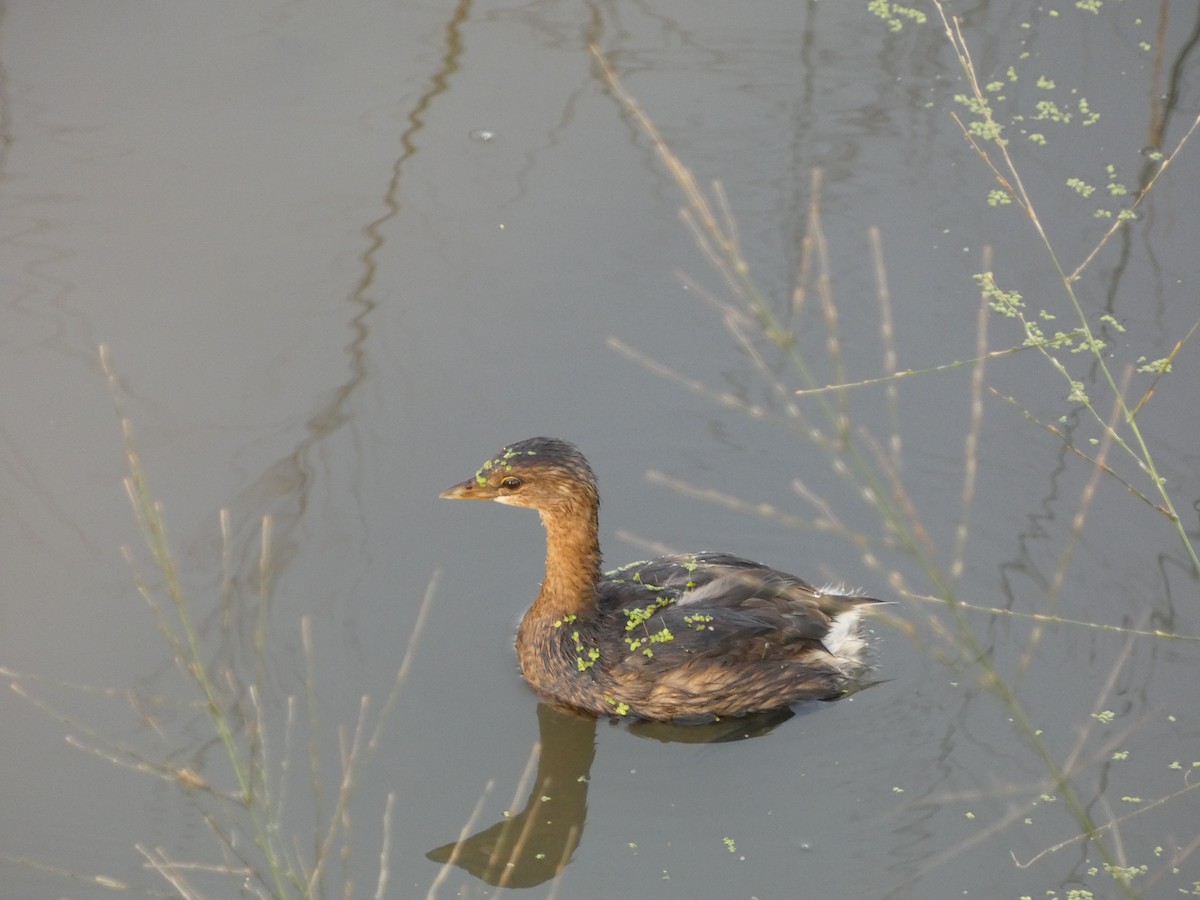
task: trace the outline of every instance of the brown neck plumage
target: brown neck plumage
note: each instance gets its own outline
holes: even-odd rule
[[[587,497],[540,513],[547,535],[546,573],[540,594],[525,616],[522,627],[536,623],[558,621],[570,616],[585,621],[594,615],[597,602],[597,587],[600,577],[601,556],[598,538],[598,500]]]

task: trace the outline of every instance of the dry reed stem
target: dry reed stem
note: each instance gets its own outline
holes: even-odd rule
[[[0,852],[0,861],[23,866],[43,873],[93,886],[99,887],[108,890],[126,893],[132,889],[130,885],[121,879],[104,875],[87,875],[61,868],[29,856],[14,856]]]
[[[185,900],[207,900],[203,895],[193,890],[183,878],[179,876],[161,848],[155,848],[153,853],[143,845],[139,843],[134,847],[146,860],[149,867],[155,870],[160,876],[174,887]]]
[[[983,403],[982,399],[988,338],[989,309],[986,294],[981,294],[976,330],[976,363],[972,370],[970,385],[970,412],[968,428],[964,440],[963,482],[960,500],[960,509],[948,581],[956,588],[963,574],[971,511],[975,494],[978,465],[978,446],[983,420]],[[985,271],[990,270],[991,247],[984,247],[983,266]]]
[[[723,220],[719,225],[687,170],[668,150],[650,121],[620,85],[610,67],[592,48],[615,95],[650,137],[656,149],[688,199],[689,207],[682,214],[699,246],[735,297],[759,299],[748,279],[735,228],[727,213],[729,207],[719,183],[713,189]],[[1133,455],[1145,472],[1157,480],[1152,460],[1133,419],[1141,404],[1131,413],[1125,401],[1129,372],[1118,386],[1102,358],[1096,355],[1113,392],[1114,411],[1108,420],[1101,420],[1089,402],[1086,406],[1103,427],[1104,441],[1080,497],[1078,508],[1071,522],[1069,543],[1064,549],[1050,587],[1050,597],[1060,594],[1072,553],[1078,544],[1101,474],[1111,472],[1105,460],[1114,441]],[[1092,839],[1105,859],[1119,865],[1125,856],[1116,819],[1099,830],[1092,822],[1086,808],[1077,799],[1071,780],[1077,776],[1082,743],[1063,766],[1058,765],[1046,750],[1012,691],[981,652],[973,654],[989,685],[1012,712],[1016,724],[1044,764],[1054,786],[1063,794],[1081,832],[1074,840]],[[971,417],[966,439],[960,523],[956,533],[954,557],[950,569],[952,583],[963,575],[970,512],[975,494],[979,440],[982,426],[985,361],[1029,347],[987,351],[987,304],[985,295],[981,303],[971,387]],[[898,430],[895,426],[887,453],[865,432],[860,436],[875,449],[878,471],[892,487],[894,507],[883,507],[882,497],[863,487],[863,497],[883,514],[884,523],[896,534],[907,535],[913,550],[920,548],[929,575],[936,581],[938,573],[931,545],[901,480]],[[845,405],[845,384],[835,308],[828,285],[829,262],[818,215],[811,226],[804,247],[804,261],[811,247],[819,264],[817,283],[827,333],[826,346],[835,376],[833,385],[796,392],[817,395],[833,390],[837,395],[837,413],[831,418],[842,448],[850,448],[849,420]],[[1049,240],[1002,141],[996,142],[1009,172],[1004,175],[958,116],[954,116],[967,140],[1025,211],[1057,266]],[[713,400],[721,396],[699,382],[684,377],[611,338],[610,345],[651,370]],[[977,96],[987,110],[958,20],[948,19],[940,2],[936,3],[947,33]],[[649,473],[648,478],[725,507],[764,514],[762,510],[720,493],[696,488],[658,473]],[[981,650],[961,612],[978,608],[959,602],[949,592],[937,601],[949,604],[955,615],[956,632],[945,632],[959,648]],[[767,370],[743,316],[725,315],[726,328],[762,372]],[[1090,261],[1090,257],[1063,282],[1080,317],[1081,327],[1071,334],[1091,342],[1092,335],[1070,284]],[[886,383],[894,406],[895,382],[911,373],[897,372],[894,355],[885,361],[886,378],[857,382],[853,386]],[[755,323],[764,337],[786,347],[786,335],[776,329],[766,309]],[[1135,434],[1142,453],[1139,457],[1125,443],[1116,431],[1122,415]],[[1026,652],[1037,647],[1043,621],[1071,622],[1063,618],[1034,614],[1028,616],[1036,623]],[[1063,376],[1071,377],[1061,362],[1046,352],[1054,342],[1048,341],[1036,345]],[[802,307],[806,296],[804,282],[798,282],[792,293],[792,310]],[[816,519],[817,526],[845,533],[835,516]],[[840,457],[835,457],[835,470],[853,481],[851,472]],[[1107,627],[1127,634],[1129,644],[1135,635],[1162,633]],[[879,277],[881,307],[886,308],[886,283]],[[1179,522],[1163,489],[1164,511]],[[1173,358],[1200,324],[1200,320],[1172,352]],[[1111,847],[1098,837],[1106,829],[1113,830]],[[891,342],[890,315],[884,325],[885,343]],[[1138,197],[1138,203],[1162,172],[1163,166]],[[1115,231],[1115,225],[1093,252],[1093,257]],[[1179,151],[1196,127],[1195,123],[1175,151]],[[829,506],[808,492],[816,507]],[[1184,542],[1195,561],[1195,552],[1184,534]],[[1010,610],[997,610],[993,613],[1014,615]],[[1092,627],[1107,628],[1093,623],[1077,623]],[[969,842],[952,850],[957,855]],[[1153,393],[1153,383],[1141,402]],[[1123,662],[1109,676],[1114,679]],[[728,404],[737,410],[745,404]]]
[[[982,826],[982,830],[955,844],[923,863],[904,883],[911,884],[989,838],[993,838],[1016,822],[1025,818],[1039,808],[1039,800],[1027,799],[1023,803],[1009,809],[995,822]],[[988,789],[949,791],[925,796],[910,805],[917,808],[936,808],[1014,796],[1043,795],[1054,789],[1054,782],[1042,781],[1032,784],[1007,784]],[[1076,758],[1062,768],[1069,778],[1075,778],[1090,766],[1108,758],[1116,748],[1123,745],[1136,728],[1131,725],[1096,749],[1089,760],[1082,762]],[[1062,849],[1068,843],[1063,843],[1047,849],[1051,851]],[[1087,835],[1075,835],[1074,840],[1083,840]]]
[[[1050,597],[1056,597],[1060,595],[1065,578],[1065,572],[1072,556],[1081,539],[1088,510],[1094,497],[1100,477],[1106,468],[1106,461],[1116,433],[1115,427],[1125,405],[1124,396],[1133,375],[1133,365],[1127,365],[1124,371],[1117,395],[1114,399],[1113,408],[1100,440],[1100,444],[1090,476],[1081,493],[1080,500],[1069,530],[1069,539],[1063,549],[1051,588]]]
[[[1200,781],[1163,796],[1102,825],[1096,826],[1092,832],[1074,835],[1044,849],[1028,859],[1022,860],[1010,851],[1010,856],[1017,867],[1023,869],[1028,868],[1041,859],[1048,855],[1090,839],[1097,839],[1104,833],[1119,825],[1141,816],[1170,802],[1185,796],[1200,788]],[[1193,844],[1188,853],[1194,852],[1197,845]]]
[[[883,252],[881,232],[878,226],[873,225],[867,230],[871,248],[872,266],[880,315],[880,343],[883,350],[883,368],[889,379],[885,384],[885,396],[889,410],[890,430],[888,441],[889,456],[893,469],[899,472],[902,468],[902,442],[899,427],[898,392],[894,378],[899,374],[891,298]]]
[[[1170,513],[1166,508],[1156,504],[1147,496],[1136,488],[1107,464],[1103,464],[1074,445],[1065,433],[1052,424],[1042,422],[1021,405],[1019,401],[1010,395],[1002,394],[993,387],[989,386],[989,393],[1017,408],[1026,420],[1056,437],[1061,441],[1064,448],[1090,465],[1102,468],[1105,474],[1115,479],[1131,494],[1158,512],[1169,517]]]
[[[536,815],[529,815],[524,818],[521,831],[501,869],[501,874],[494,882],[501,891],[507,888],[512,878],[517,871],[517,862],[522,858],[526,846],[538,821]],[[492,881],[495,876],[496,866],[500,861],[494,853],[490,859],[484,877],[488,881]],[[541,784],[547,792],[557,787],[547,778]],[[498,851],[501,845],[497,845]]]
[[[424,632],[436,594],[441,576],[441,569],[433,571],[428,583],[407,643],[390,692],[376,718],[376,726],[367,745],[368,757],[376,750],[379,745],[384,727],[399,698],[399,694],[409,675],[417,646]]]
[[[134,564],[132,550],[122,548],[134,572],[136,586],[147,603],[180,669],[201,689],[210,719],[224,744],[239,785],[236,807],[249,815],[255,841],[274,886],[262,885],[274,897],[288,896],[287,881],[311,897],[324,894],[322,884],[336,839],[342,838],[340,858],[346,873],[344,889],[348,897],[354,887],[349,875],[351,824],[350,807],[357,770],[378,746],[384,725],[410,670],[414,652],[435,595],[438,572],[430,580],[391,691],[367,740],[369,698],[363,696],[352,740],[342,743],[342,777],[332,816],[324,817],[317,736],[319,729],[314,642],[310,617],[302,617],[301,624],[309,730],[308,758],[316,822],[329,822],[324,837],[314,831],[313,866],[307,869],[302,852],[291,858],[280,840],[296,712],[295,697],[288,697],[283,756],[278,763],[278,795],[273,797],[272,758],[261,695],[271,583],[274,572],[272,549],[273,521],[264,516],[257,570],[258,618],[253,640],[259,665],[255,684],[243,685],[230,668],[211,674],[201,654],[168,540],[161,505],[152,499],[140,459],[132,445],[132,429],[127,418],[120,417],[130,475],[125,480],[126,491],[174,610],[174,620]],[[96,742],[93,748],[73,739],[75,745],[111,762],[172,781],[189,791],[204,791],[228,803],[236,799],[217,792],[193,771],[156,765],[63,717],[66,722]],[[234,580],[230,517],[228,509],[221,511],[222,571],[219,606],[223,633],[230,633],[234,604]],[[161,851],[145,852],[148,862],[179,891],[193,890],[178,873],[189,866],[170,861]],[[266,879],[266,873],[255,870],[212,816],[205,812],[204,817],[227,856],[235,857],[254,877]],[[387,859],[395,798],[390,796],[385,814],[385,831],[380,888],[387,883]],[[100,349],[101,363],[120,414],[121,398],[118,380],[103,345]],[[244,754],[232,735],[227,718],[232,711],[240,715],[246,738]],[[243,888],[264,895],[257,886],[246,884]]]
[[[523,771],[515,787],[512,800],[506,810],[509,814],[519,809],[522,799],[528,796],[532,781],[536,774],[537,765],[542,751],[542,745],[540,740],[534,740]],[[502,843],[504,838],[502,834],[497,843]]]
[[[200,811],[205,823],[221,848],[226,861],[225,865],[230,870],[241,870],[246,872],[248,876],[259,877],[251,861],[235,843],[236,833],[227,825],[223,827],[209,811]],[[248,877],[245,883],[246,887],[255,891],[258,895],[262,897],[262,887],[254,888],[252,879]],[[238,865],[233,864],[230,860],[235,860]]]
[[[1163,159],[1161,164],[1148,181],[1137,194],[1129,207],[1130,212],[1139,206],[1196,131],[1200,124],[1200,115],[1198,115],[1189,128],[1177,143],[1174,149]],[[1110,239],[1125,222],[1117,216],[1097,244],[1068,277],[1068,281],[1077,281],[1084,270],[1100,252]]]
[[[731,393],[716,391],[699,381],[685,376],[663,363],[631,347],[616,337],[609,337],[606,342],[607,346],[642,366],[652,373],[684,388],[694,394],[725,408],[734,410],[756,419],[767,419],[773,417],[773,413],[764,407],[745,401]]]
[[[1099,720],[1099,716],[1108,704],[1108,701],[1116,687],[1117,678],[1131,660],[1135,635],[1128,635],[1119,653],[1104,682],[1097,692],[1092,709],[1074,745],[1067,755],[1063,765],[1065,770],[1070,771],[1076,767]]]
[[[1157,373],[1129,415],[1131,419],[1136,419],[1142,408],[1154,394],[1160,380],[1173,363],[1176,357],[1185,345],[1193,338],[1200,326],[1200,319],[1197,319],[1183,338],[1178,341],[1165,359],[1165,364]]]
[[[1054,575],[1044,597],[1052,608],[1061,596],[1067,570],[1075,549],[1080,543],[1088,509],[1092,503],[1101,474],[1107,469],[1106,461],[1114,433],[1113,429],[1121,413],[1123,402],[1120,396],[1115,402],[1107,427],[1102,433],[1101,443],[1089,477],[1082,490],[1079,502],[1056,566]],[[1044,632],[1040,620],[1031,630],[1028,642],[1018,666],[1018,671],[1029,671]],[[1132,367],[1127,365],[1121,385],[1122,396],[1132,376]]]
[[[324,839],[318,845],[314,860],[314,867],[306,886],[307,896],[317,896],[316,891],[323,879],[332,848],[339,833],[345,834],[349,806],[353,788],[353,777],[365,730],[365,722],[369,707],[369,698],[365,695],[360,698],[359,710],[351,743],[346,747],[344,729],[340,726],[338,730],[341,746],[341,765],[343,776],[339,785],[338,794]]]
[[[131,747],[108,739],[97,730],[62,712],[44,700],[34,695],[20,682],[12,682],[9,688],[21,698],[64,726],[87,737],[94,744],[88,745],[71,733],[64,738],[70,746],[98,757],[112,764],[144,774],[152,775],[162,780],[184,784],[195,782],[184,773],[190,771],[150,761]]]
[[[325,822],[323,784],[320,773],[320,755],[317,740],[320,735],[316,691],[315,656],[311,618],[306,615],[301,618],[301,640],[304,665],[304,682],[308,724],[307,758],[309,767],[310,785],[315,821]],[[319,884],[322,895],[325,888],[312,878],[319,864],[321,843],[319,833],[313,832],[313,871],[304,876],[305,884]]]
[[[488,779],[470,815],[462,827],[449,856],[437,872],[427,892],[425,900],[436,900],[437,893],[448,877],[451,870],[457,863],[461,855],[462,849],[475,827],[478,820],[482,813],[485,803],[493,788],[495,783],[494,779]]]
[[[964,611],[977,613],[990,616],[998,616],[1063,625],[1119,634],[1132,634],[1139,637],[1178,640],[1192,642],[1200,642],[1200,635],[1188,635],[1156,629],[1136,629],[1123,626],[1067,618],[1057,615],[1042,613],[1020,611],[1007,608],[974,604],[964,600],[956,600],[957,606]],[[902,593],[903,599],[934,605],[945,606],[945,599],[937,596],[910,591]]]
[[[1123,222],[1118,219],[1092,252],[1071,275],[1067,275],[1021,181],[1019,173],[1009,153],[1007,142],[999,137],[999,127],[992,116],[990,106],[976,75],[969,48],[962,33],[960,19],[947,15],[941,0],[934,0],[948,40],[955,52],[984,121],[995,132],[988,140],[1003,160],[1008,177],[1001,174],[987,153],[957,115],[953,115],[968,142],[984,160],[993,173],[1028,216],[1051,262],[1062,279],[1064,289],[1084,334],[1083,340],[1112,394],[1120,404],[1122,422],[1128,427],[1137,446],[1136,452],[1115,430],[1112,436],[1149,478],[1162,498],[1162,503],[1190,560],[1194,574],[1200,574],[1200,557],[1175,508],[1166,486],[1166,479],[1159,476],[1148,445],[1101,350],[1103,344],[1095,339],[1082,306],[1071,285]],[[1136,207],[1200,125],[1199,115],[1156,174],[1139,193],[1132,206]],[[1070,384],[1075,384],[1065,366],[1049,352],[1043,351],[1045,358]],[[1084,407],[1101,427],[1108,427],[1090,402],[1085,400]]]
[[[975,356],[922,368],[890,372],[884,375],[808,388],[802,388],[794,391],[795,396],[819,396],[823,394],[865,387],[883,386],[889,390],[894,390],[895,384],[903,379],[946,372],[966,366],[976,366],[981,360],[986,361],[998,359],[1032,350],[1039,350],[1054,346],[1061,338],[1054,338],[1041,341],[1032,341],[1015,346],[986,352],[982,357]],[[1068,333],[1072,337],[1083,337],[1082,331],[1078,330]]]
[[[826,349],[833,372],[835,384],[840,385],[847,381],[841,347],[837,308],[834,301],[830,274],[832,267],[827,239],[824,231],[820,203],[822,178],[819,170],[814,169],[808,220],[808,230],[812,237],[816,261],[816,288],[826,332]],[[845,390],[835,389],[837,412],[832,418],[840,447],[848,447],[850,423]],[[814,380],[805,373],[805,380],[811,384]]]
[[[283,738],[283,750],[279,760],[276,790],[276,801],[274,805],[272,826],[278,841],[279,850],[293,878],[299,866],[294,856],[289,856],[287,843],[281,840],[282,825],[289,807],[290,795],[288,791],[296,716],[296,699],[294,695],[288,695],[285,704],[286,711]]]
[[[556,900],[573,849],[578,846],[580,826],[572,823],[568,830],[567,837],[562,854],[558,860],[556,874],[549,889],[546,900]]]
[[[387,889],[390,873],[390,856],[392,836],[392,825],[396,796],[395,792],[388,792],[382,822],[383,832],[379,857],[379,874],[376,889],[374,896],[375,900],[384,900],[387,894]]]

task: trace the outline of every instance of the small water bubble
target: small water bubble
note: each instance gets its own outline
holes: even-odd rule
[[[486,143],[494,140],[497,136],[495,132],[487,129],[474,129],[469,134],[469,138],[478,143]]]

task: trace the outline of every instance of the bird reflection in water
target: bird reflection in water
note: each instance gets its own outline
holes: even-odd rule
[[[596,719],[540,703],[537,708],[540,737],[532,754],[537,757],[537,771],[524,808],[480,832],[427,852],[428,859],[464,869],[489,884],[502,887],[531,887],[546,882],[564,870],[580,840],[584,825],[589,776],[595,750]],[[528,779],[528,768],[514,799],[514,806]]]
[[[427,852],[427,858],[444,864],[440,879],[455,865],[492,886],[518,888],[530,888],[555,878],[565,870],[581,841],[586,819],[586,803],[595,748],[596,719],[539,702],[537,709],[539,732],[526,772],[517,788],[513,806],[528,786],[528,796],[523,809],[468,837],[473,823],[469,821],[459,839]],[[639,722],[626,726],[632,735],[664,742],[711,743],[741,740],[767,733],[795,713],[786,709],[723,720],[704,725]],[[529,772],[536,757],[536,771],[530,784]]]

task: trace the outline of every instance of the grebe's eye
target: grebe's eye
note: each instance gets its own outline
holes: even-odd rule
[[[504,489],[510,491],[516,491],[522,484],[521,479],[514,476],[508,476],[502,480],[500,486]]]

